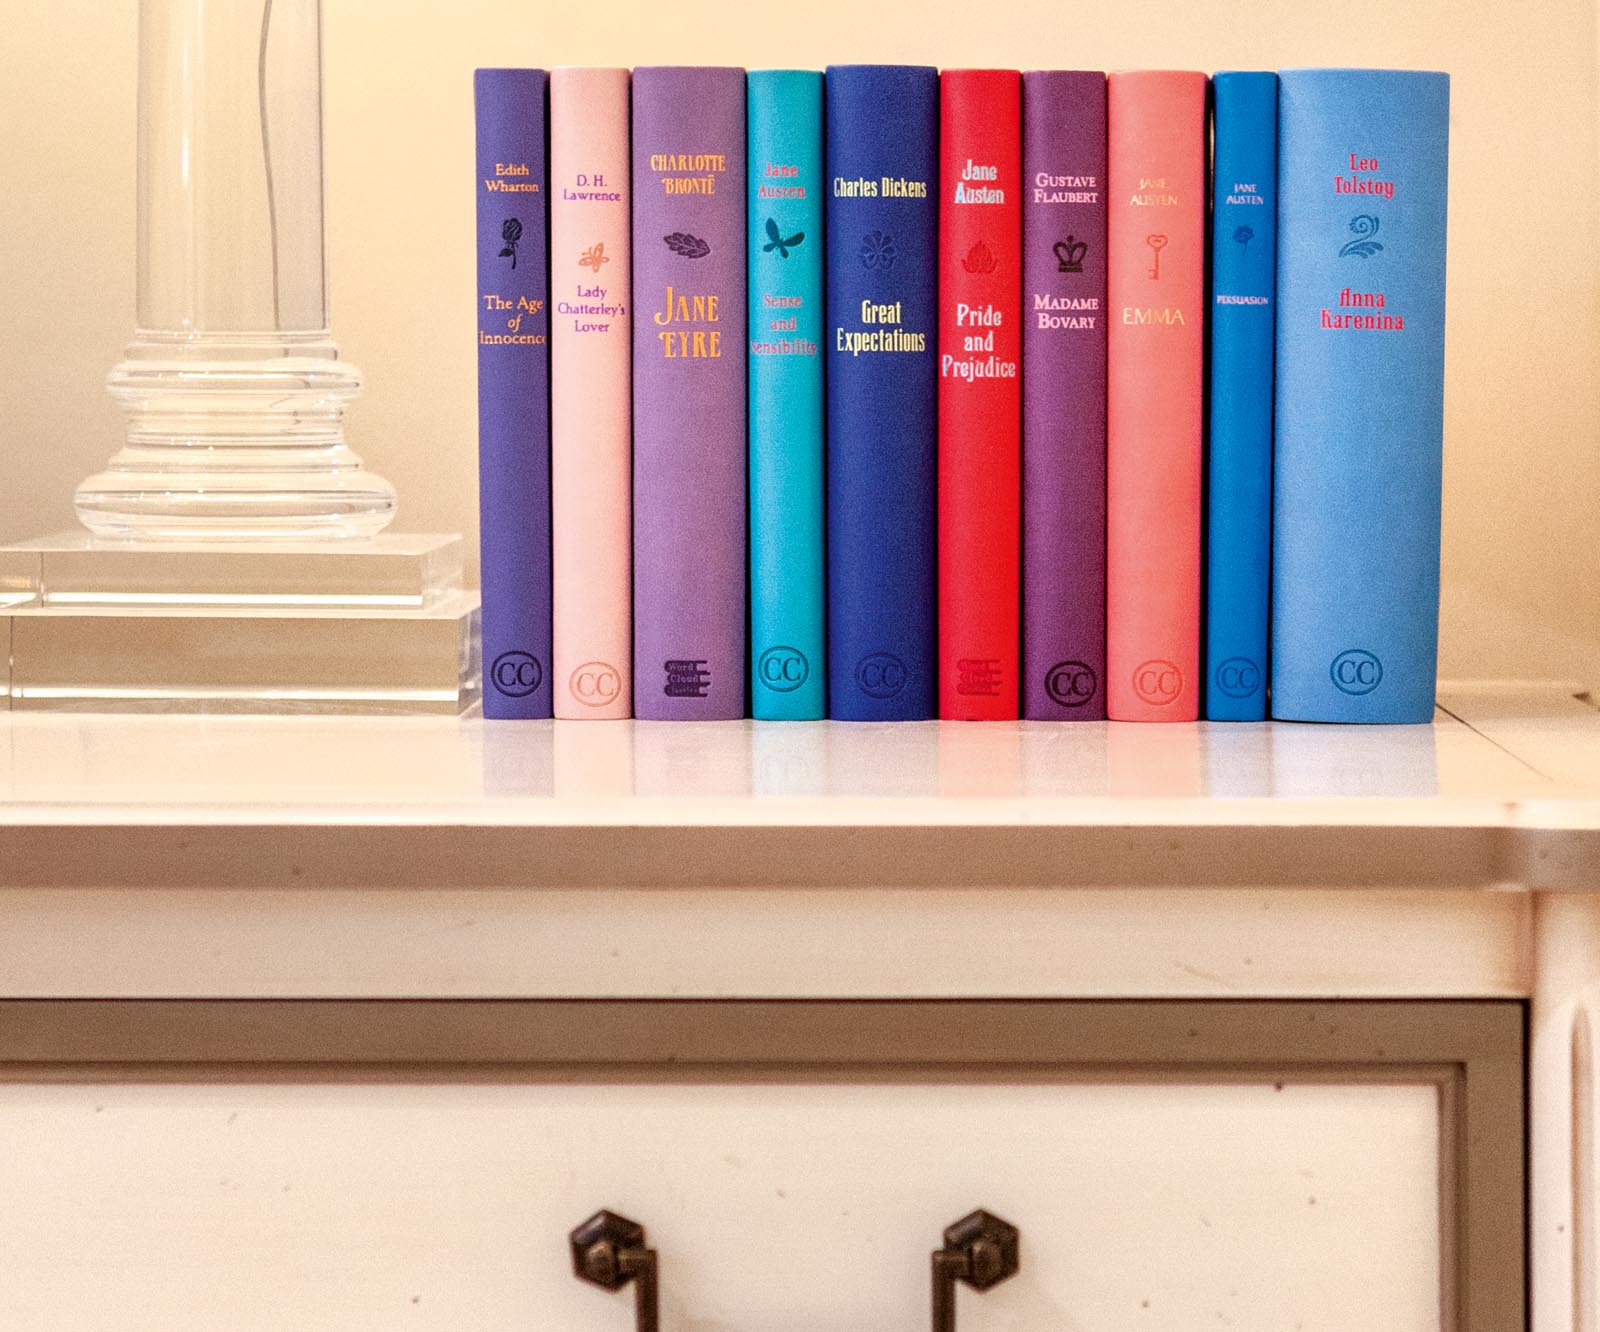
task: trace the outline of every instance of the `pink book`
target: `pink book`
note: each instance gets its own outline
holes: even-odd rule
[[[1120,721],[1193,721],[1198,716],[1201,517],[1202,394],[1206,197],[1206,76],[1196,71],[1136,71],[1109,76],[1107,500],[1107,706],[1109,719]]]
[[[623,68],[557,68],[550,77],[550,242],[554,715],[559,718],[625,718],[631,716],[631,358],[629,73]]]

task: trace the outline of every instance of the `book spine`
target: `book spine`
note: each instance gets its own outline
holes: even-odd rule
[[[1279,76],[1279,219],[1271,689],[1272,716],[1308,721],[1424,723],[1432,719],[1436,684],[1441,498],[1449,81],[1443,73],[1301,69]]]
[[[486,718],[546,718],[552,715],[551,628],[550,437],[546,159],[546,74],[542,70],[480,69],[475,74],[477,210],[479,473],[482,606],[483,711]]]
[[[554,713],[560,718],[624,718],[631,715],[631,335],[629,159],[629,76],[627,70],[563,68],[551,72],[551,300],[552,492]]]
[[[830,716],[852,720],[929,719],[936,705],[936,306],[939,77],[932,67],[835,66],[826,73],[828,199],[826,204],[827,384],[828,655]]]
[[[941,76],[939,303],[938,537],[940,716],[960,720],[1016,719],[1019,714],[1021,432],[1021,110],[1019,73],[1005,70],[946,70]]]
[[[1206,77],[1194,72],[1142,71],[1111,74],[1108,87],[1109,269],[1107,500],[1107,713],[1114,720],[1191,721],[1198,717],[1203,316],[1206,147],[1205,123]]]
[[[1105,718],[1107,207],[1106,78],[1101,72],[1028,72],[1023,75],[1023,352],[1022,715],[1037,720],[1097,720]]]
[[[1277,76],[1267,72],[1228,72],[1214,77],[1214,141],[1208,487],[1205,598],[1204,715],[1213,720],[1262,720],[1266,717],[1273,410],[1272,395],[1277,180],[1276,155]]]
[[[822,75],[817,72],[764,70],[747,75],[749,499],[751,630],[751,714],[762,719],[817,719],[825,716],[823,477],[823,244]]]
[[[642,67],[633,76],[633,282],[638,314],[634,322],[634,478],[635,714],[656,720],[740,718],[745,710],[746,397],[745,314],[745,75],[736,68]]]

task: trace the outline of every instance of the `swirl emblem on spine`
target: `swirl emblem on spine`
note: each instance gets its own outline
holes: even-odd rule
[[[1356,238],[1343,245],[1339,252],[1340,258],[1353,255],[1366,259],[1385,249],[1383,244],[1372,238],[1380,228],[1380,220],[1374,215],[1357,215],[1350,220],[1349,228]]]

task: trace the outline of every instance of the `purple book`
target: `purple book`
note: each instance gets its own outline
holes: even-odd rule
[[[483,714],[490,719],[535,719],[551,717],[552,576],[550,514],[550,431],[546,185],[546,72],[532,69],[480,69],[475,72],[479,451],[482,610]]]
[[[742,718],[745,714],[746,386],[745,73],[738,68],[642,67],[633,76],[634,509],[635,716],[661,720]]]
[[[1101,72],[1048,71],[1023,74],[1023,600],[1022,716],[1038,720],[1085,720],[1105,718],[1106,586],[1106,197],[1107,147],[1106,78]]]

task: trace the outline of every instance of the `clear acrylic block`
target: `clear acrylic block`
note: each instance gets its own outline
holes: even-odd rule
[[[353,712],[362,713],[463,712],[479,697],[478,595],[462,590],[462,544],[459,536],[399,535],[331,543],[150,544],[112,541],[74,533],[0,547],[0,608],[9,647],[8,707],[13,710],[143,711],[251,713]]]

